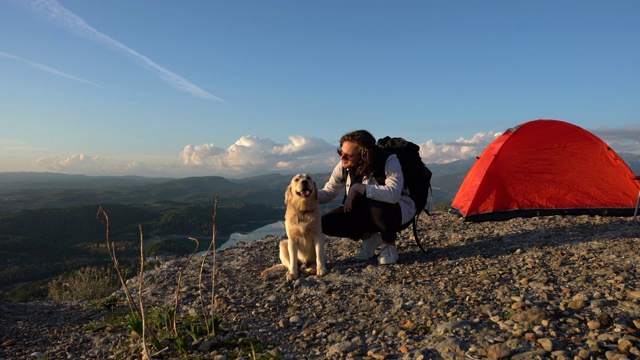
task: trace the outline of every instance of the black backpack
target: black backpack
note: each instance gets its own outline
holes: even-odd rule
[[[422,161],[419,152],[419,146],[402,138],[398,137],[392,138],[388,136],[378,140],[377,145],[382,149],[385,154],[384,158],[374,170],[374,177],[379,184],[384,184],[386,177],[384,173],[384,165],[387,157],[392,153],[397,155],[401,165],[405,184],[409,191],[409,195],[415,204],[416,210],[413,219],[404,226],[403,229],[413,223],[413,235],[418,246],[424,253],[426,251],[421,244],[417,234],[417,218],[423,210],[427,215],[431,215],[426,208],[429,192],[431,188],[430,180],[433,174]]]

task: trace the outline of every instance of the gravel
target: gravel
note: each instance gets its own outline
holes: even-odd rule
[[[263,280],[258,274],[278,262],[278,243],[284,237],[270,237],[217,252],[215,283],[216,313],[222,321],[216,336],[188,338],[185,352],[180,355],[169,341],[165,351],[149,350],[154,359],[270,359],[600,359],[615,360],[640,358],[640,286],[639,265],[640,224],[629,217],[557,216],[512,219],[507,221],[472,223],[444,211],[419,218],[419,234],[428,253],[421,253],[407,229],[398,240],[400,263],[382,267],[373,260],[364,262],[351,259],[360,243],[340,238],[327,238],[328,274],[322,277],[310,276],[287,283],[284,272]],[[0,359],[142,359],[142,342],[130,333],[109,310],[97,310],[87,302],[0,303]],[[202,314],[199,280],[201,256],[187,263],[186,258],[169,259],[155,270],[144,272],[143,298],[147,311],[173,305],[180,271],[187,264],[181,279],[178,320]],[[201,298],[211,299],[211,265],[202,274],[205,284]],[[137,300],[137,279],[130,279],[127,286]],[[115,294],[124,298],[124,291]]]

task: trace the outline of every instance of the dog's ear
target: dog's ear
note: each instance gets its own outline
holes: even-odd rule
[[[286,190],[285,193],[285,199],[284,201],[285,205],[288,205],[292,195],[291,194],[291,189],[292,191],[291,185],[289,185]]]

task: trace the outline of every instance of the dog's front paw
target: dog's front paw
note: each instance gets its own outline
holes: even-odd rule
[[[327,274],[328,272],[328,270],[324,267],[318,267],[316,272],[317,276],[323,276]]]
[[[297,274],[290,273],[292,272],[287,272],[286,276],[286,280],[289,281],[295,280],[300,276],[296,273]]]

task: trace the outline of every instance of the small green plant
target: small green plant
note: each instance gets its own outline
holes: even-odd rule
[[[174,345],[177,352],[183,354],[187,354],[188,352],[188,345],[186,341],[186,335],[178,335],[174,340]]]
[[[130,315],[126,317],[126,325],[125,327],[133,334],[141,338],[142,337],[143,329],[143,323],[140,317],[136,315]]]
[[[97,323],[93,322],[86,325],[84,326],[85,330],[94,332],[97,331],[104,330],[107,326],[107,324],[103,323]]]
[[[176,316],[175,308],[171,306],[165,307],[159,307],[149,312],[148,317],[151,321],[152,326],[156,329],[162,331],[166,331],[171,330]]]
[[[214,333],[213,331],[214,335],[219,329],[222,319],[218,316],[217,315],[212,319],[213,318],[208,318],[207,321],[207,328],[209,329],[213,329]]]
[[[435,204],[433,208],[433,211],[444,212],[448,211],[450,209],[450,205],[449,205],[445,203],[437,203],[439,204]]]
[[[191,324],[187,330],[187,335],[189,335],[191,337],[193,341],[196,341],[198,338],[202,330],[201,326],[197,324]]]
[[[409,330],[409,333],[415,334],[424,335],[432,334],[433,332],[432,328],[429,326],[425,324],[424,325],[420,325],[412,328]]]
[[[162,345],[160,341],[157,337],[151,337],[148,339],[152,346],[158,351],[162,350]]]
[[[533,325],[531,322],[527,322],[525,325],[525,331],[528,333],[532,333],[534,332]]]
[[[165,306],[157,306],[149,311],[145,311],[143,284],[145,265],[144,239],[141,225],[139,225],[140,239],[140,264],[138,276],[138,304],[134,299],[124,280],[123,273],[116,258],[114,245],[110,239],[110,224],[108,216],[102,205],[98,211],[97,218],[103,217],[106,221],[106,230],[107,248],[115,267],[117,277],[120,281],[126,297],[125,301],[113,295],[102,300],[95,305],[107,309],[115,309],[120,302],[129,304],[130,312],[128,316],[118,318],[131,333],[132,337],[137,337],[141,340],[143,347],[143,358],[152,358],[146,345],[147,341],[160,352],[174,351],[180,354],[185,358],[192,358],[189,354],[190,343],[197,340],[204,335],[208,337],[215,336],[221,322],[221,318],[215,314],[216,307],[215,296],[215,279],[216,267],[215,248],[217,205],[218,199],[216,195],[213,219],[213,238],[208,253],[212,252],[211,311],[207,312],[203,295],[202,276],[207,256],[203,257],[199,275],[199,294],[203,311],[202,316],[188,316],[182,317],[178,314],[181,284],[183,273],[196,253],[200,243],[196,238],[189,237],[195,244],[194,250],[179,270],[174,304]],[[268,354],[263,354],[259,357],[255,357],[266,349],[265,345],[256,343],[256,339],[246,339],[246,334],[238,336],[239,342],[233,348],[241,347],[242,355],[252,355],[253,359],[281,359]],[[94,325],[95,330],[101,325]]]
[[[254,359],[262,360],[275,359],[281,359],[281,357],[270,354],[264,353],[268,348],[268,344],[261,343],[255,338],[247,337],[245,333],[238,333],[225,339],[222,344],[227,348],[236,349],[231,357],[245,357],[249,355]],[[259,357],[255,354],[261,353]]]
[[[121,302],[122,300],[119,296],[115,295],[113,295],[101,300],[99,303],[102,308],[107,310],[111,310],[117,306],[117,304]]]

